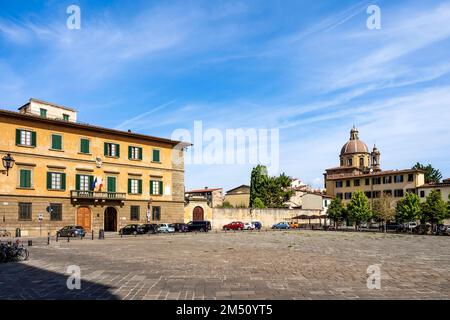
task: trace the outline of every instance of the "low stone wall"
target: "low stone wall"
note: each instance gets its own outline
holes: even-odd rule
[[[318,210],[306,210],[274,209],[259,209],[237,208],[226,209],[218,208],[212,208],[212,217],[211,221],[213,229],[221,229],[224,225],[234,221],[248,222],[257,221],[261,222],[264,228],[270,228],[273,224],[284,221],[291,221],[291,218],[301,215],[319,215],[322,213]],[[312,219],[310,224],[320,224],[319,219]],[[304,224],[308,224],[310,220],[298,220],[299,223]],[[320,223],[324,223],[324,218]]]

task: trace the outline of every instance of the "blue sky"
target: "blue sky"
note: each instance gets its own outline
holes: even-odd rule
[[[204,128],[278,128],[280,133],[280,166],[282,171],[316,186],[322,186],[322,173],[325,168],[338,165],[338,154],[354,123],[360,130],[360,138],[371,147],[375,142],[381,152],[383,169],[408,168],[418,161],[432,164],[450,178],[450,142],[449,135],[450,99],[450,1],[116,1],[66,1],[0,0],[0,108],[15,109],[31,97],[73,107],[79,110],[79,120],[103,126],[168,137],[178,128],[192,129],[194,121],[202,120]],[[210,186],[229,188],[248,182],[251,165],[187,165],[186,170],[186,188]],[[66,9],[71,3],[81,7],[81,30],[68,30]],[[366,7],[376,3],[381,9],[381,30],[368,30]]]

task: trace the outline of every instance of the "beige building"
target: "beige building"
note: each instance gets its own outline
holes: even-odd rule
[[[425,184],[419,187],[418,190],[418,194],[421,201],[425,201],[426,198],[432,190],[436,190],[440,192],[443,200],[445,201],[449,201],[450,200],[449,195],[450,197],[450,179],[446,179],[441,183],[435,183]]]
[[[370,153],[366,144],[359,139],[359,133],[357,129],[353,128],[350,133],[350,140],[342,147],[340,155],[340,166],[338,167],[327,169],[324,175],[325,186],[327,195],[340,198],[347,202],[350,200],[353,193],[359,190],[364,192],[369,199],[374,199],[379,198],[383,195],[391,197],[394,201],[402,198],[406,192],[417,192],[417,187],[424,185],[424,171],[414,169],[394,170],[381,170],[380,161],[380,151],[374,146]]]
[[[45,235],[49,232],[54,235],[56,230],[66,225],[82,225],[87,231],[103,229],[107,231],[116,231],[121,227],[130,223],[161,222],[184,222],[184,175],[183,150],[190,145],[167,139],[134,133],[109,129],[77,122],[77,112],[73,109],[34,99],[30,99],[18,112],[0,110],[0,120],[2,131],[0,138],[0,155],[11,154],[15,161],[15,165],[7,175],[0,175],[0,214],[2,218],[0,227],[13,231],[20,227],[23,236],[30,235]],[[178,161],[173,161],[175,154]]]
[[[223,189],[221,188],[210,188],[206,187],[203,189],[196,189],[188,191],[185,192],[185,196],[187,200],[194,197],[197,198],[199,197],[204,198],[207,200],[209,206],[214,207],[222,206],[223,202]]]
[[[242,185],[238,187],[237,187],[226,192],[224,202],[228,202],[230,204],[235,207],[239,207],[248,208],[250,203],[250,186],[246,185]]]

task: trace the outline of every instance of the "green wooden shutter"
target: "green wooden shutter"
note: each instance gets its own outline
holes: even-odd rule
[[[90,141],[86,139],[81,139],[81,150],[79,150],[83,153],[90,153]]]
[[[29,170],[20,170],[20,187],[23,188],[30,188],[31,186],[31,171]]]
[[[120,145],[118,144],[116,144],[116,156],[119,157],[120,157]]]
[[[80,175],[78,174],[76,174],[76,190],[80,190]]]
[[[153,152],[153,161],[156,162],[160,162],[160,150],[158,150],[154,149]]]
[[[108,143],[105,142],[104,145],[104,155],[106,156],[110,155],[108,153]]]
[[[16,129],[16,145],[20,145],[21,143],[21,131],[20,129]]]
[[[110,192],[116,192],[116,178],[114,177],[108,177],[107,180],[107,191]]]
[[[47,172],[47,189],[52,189],[52,174],[51,172]]]
[[[131,194],[131,179],[128,179],[128,193]]]
[[[65,173],[61,173],[61,189],[64,190],[66,189],[66,175]]]
[[[52,149],[58,150],[62,150],[62,136],[58,135],[52,135]]]
[[[151,181],[150,179],[150,193],[151,195],[154,194],[153,183],[152,179]]]
[[[138,181],[138,193],[141,194],[142,194],[142,181],[140,178]]]
[[[88,189],[92,191],[95,189],[93,188],[92,187],[94,180],[94,176],[90,175],[89,176],[89,184]]]
[[[128,146],[128,159],[132,159],[132,147],[130,146]]]
[[[138,148],[138,159],[141,160],[143,159],[143,155],[142,148]]]
[[[163,181],[159,181],[159,194],[162,195],[163,195]]]
[[[36,136],[36,132],[31,132],[31,145],[34,147],[36,147],[36,142],[37,138]]]

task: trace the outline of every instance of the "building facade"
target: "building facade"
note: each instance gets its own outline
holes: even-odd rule
[[[227,191],[225,197],[224,202],[228,202],[230,204],[234,207],[239,207],[248,208],[250,204],[250,186],[246,185],[242,185],[240,186]]]
[[[15,160],[15,164],[8,175],[0,175],[0,214],[3,228],[13,231],[17,228],[21,229],[22,236],[46,235],[49,231],[53,236],[57,230],[66,225],[82,225],[87,231],[103,229],[107,231],[116,231],[121,227],[130,223],[161,222],[184,222],[184,174],[183,151],[189,145],[177,141],[99,127],[76,122],[76,110],[33,99],[29,100],[18,112],[0,110],[0,120],[2,131],[0,138],[0,154],[11,154]]]
[[[414,169],[394,170],[381,170],[380,160],[381,152],[374,146],[371,153],[364,142],[359,139],[359,133],[357,129],[353,128],[350,133],[350,140],[342,147],[340,155],[340,167],[325,169],[324,178],[326,193],[329,196],[341,198],[344,202],[348,202],[351,198],[353,193],[357,191],[363,191],[369,199],[376,199],[384,196],[391,197],[394,201],[402,198],[406,192],[412,192],[416,193],[418,187],[424,185],[424,171]]]
[[[185,193],[185,197],[188,199],[193,197],[198,198],[198,197],[203,198],[207,200],[209,206],[214,207],[222,206],[223,204],[223,189],[221,188],[210,188],[206,187],[203,189],[199,189],[187,191]]]

